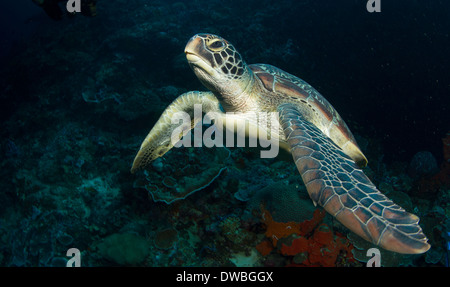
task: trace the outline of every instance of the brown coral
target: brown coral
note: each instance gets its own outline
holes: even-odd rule
[[[273,249],[273,246],[271,242],[267,240],[265,240],[263,241],[257,245],[256,244],[256,249],[264,256],[270,254]]]
[[[262,221],[266,226],[266,230],[265,235],[272,240],[273,245],[276,246],[279,239],[288,237],[290,234],[305,235],[311,232],[322,220],[326,213],[323,210],[317,209],[314,212],[312,220],[307,220],[301,223],[292,222],[276,222],[268,210],[261,206],[262,216]]]
[[[172,248],[174,244],[178,241],[178,231],[172,228],[168,228],[157,232],[154,242],[156,247],[167,250],[168,249]]]
[[[338,257],[342,255],[346,262],[354,262],[353,256],[351,251],[353,247],[345,237],[338,233],[335,234],[331,228],[325,223],[318,225],[322,220],[325,215],[324,211],[319,209],[315,210],[313,218],[300,223],[292,222],[282,223],[284,222],[275,222],[269,212],[262,207],[263,215],[262,219],[267,228],[265,234],[272,242],[273,246],[278,248],[278,252],[285,256],[293,256],[291,266],[318,266],[329,267],[336,266]],[[262,241],[257,247],[261,254],[266,255],[270,253],[267,241]],[[278,246],[281,238],[281,246]]]

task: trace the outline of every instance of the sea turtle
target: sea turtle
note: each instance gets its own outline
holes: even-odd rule
[[[212,112],[226,120],[231,120],[231,125],[243,126],[247,124],[247,132],[266,132],[279,139],[281,146],[285,145],[291,154],[313,202],[321,206],[345,226],[363,238],[385,249],[404,254],[416,254],[426,252],[430,247],[418,223],[420,219],[394,203],[377,189],[360,168],[366,165],[367,160],[359,148],[353,135],[341,117],[328,101],[316,90],[303,80],[271,65],[265,64],[246,65],[242,57],[231,43],[219,36],[211,34],[197,34],[190,39],[185,48],[185,53],[190,66],[203,85],[211,91],[205,92],[188,92],[181,95],[168,106],[143,142],[134,160],[131,173],[143,168],[153,160],[165,154],[174,144],[171,138],[178,125],[172,124],[172,117],[178,112],[184,112],[190,115],[194,114],[194,105],[200,104],[204,113]],[[258,126],[258,121],[248,125],[249,114],[256,112],[278,112],[279,117],[271,125],[280,127],[278,134],[276,129]],[[195,118],[176,138],[178,140],[200,120]]]

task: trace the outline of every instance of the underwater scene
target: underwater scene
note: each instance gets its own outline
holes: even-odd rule
[[[1,3],[0,82],[1,118],[0,165],[0,267],[124,266],[151,267],[449,267],[450,252],[450,5],[447,1],[329,0],[316,1],[302,0],[196,0],[186,1],[164,0],[26,0]]]

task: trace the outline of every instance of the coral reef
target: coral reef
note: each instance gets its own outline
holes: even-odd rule
[[[352,266],[356,262],[351,252],[353,248],[352,244],[341,234],[333,231],[326,223],[322,223],[325,215],[324,211],[320,209],[316,209],[312,219],[300,223],[292,222],[275,222],[268,211],[261,207],[262,217],[262,221],[266,228],[265,236],[270,240],[265,240],[259,243],[255,248],[264,256],[268,256],[274,249],[280,254],[290,258],[290,262],[287,266],[320,266],[324,267],[343,266]]]
[[[415,179],[425,176],[435,174],[438,170],[438,165],[436,160],[432,153],[428,151],[422,151],[415,154],[412,159],[409,165],[408,172],[409,176]]]
[[[381,266],[388,267],[408,266],[412,266],[413,260],[417,256],[401,254],[389,251],[379,248],[381,261],[380,259]],[[377,248],[375,245],[370,243],[359,237],[353,233],[349,233],[347,237],[351,243],[354,247],[351,251],[355,259],[361,262],[366,262],[371,258],[367,256],[367,250],[371,248]]]
[[[328,225],[322,224],[315,229],[313,234],[310,238],[302,237],[294,238],[290,246],[283,243],[280,252],[284,255],[294,256],[293,259],[293,265],[302,266],[319,266],[324,267],[347,266],[351,266],[355,261],[351,252],[353,247],[345,237],[338,233],[335,235]],[[338,256],[340,257],[338,262]]]
[[[146,239],[142,237],[135,234],[112,234],[104,239],[97,247],[100,255],[101,256],[114,262],[120,265],[136,265],[144,261],[144,260],[149,253],[149,246]]]
[[[379,51],[390,50],[393,42],[363,36],[362,42],[368,41],[369,50],[359,49],[344,54],[353,43],[343,34],[330,35],[328,22],[317,14],[344,26],[339,14],[348,18],[348,10],[325,5],[331,14],[312,2],[294,1],[232,1],[226,5],[216,0],[183,2],[110,0],[99,1],[98,18],[75,17],[56,23],[32,22],[36,34],[16,45],[12,54],[2,61],[0,72],[0,91],[2,127],[0,141],[0,189],[0,266],[65,266],[67,248],[76,247],[82,252],[81,266],[358,266],[367,260],[364,242],[351,236],[346,229],[328,218],[312,204],[290,155],[282,151],[277,159],[260,159],[258,149],[226,148],[175,148],[153,163],[148,170],[137,175],[130,175],[130,165],[143,138],[168,104],[181,94],[191,90],[205,90],[188,67],[183,50],[187,40],[197,32],[217,33],[234,42],[248,63],[269,63],[307,80],[329,99],[348,123],[370,162],[365,171],[381,190],[404,208],[419,215],[424,230],[433,248],[427,254],[409,258],[382,252],[384,266],[446,266],[446,233],[450,230],[450,133],[443,138],[443,158],[439,158],[441,141],[431,144],[433,139],[408,132],[396,133],[395,125],[405,129],[412,119],[402,115],[407,121],[392,125],[392,117],[383,122],[377,109],[375,115],[360,107],[380,100],[384,107],[396,107],[388,90],[392,90],[393,80],[386,81],[386,63],[373,63],[383,71],[377,83],[388,83],[389,89],[380,84],[374,90],[368,75],[358,71],[360,61],[375,53],[378,62]],[[434,171],[432,160],[429,167],[415,165],[410,175],[408,169],[411,157],[419,150],[429,150],[436,158],[439,170]],[[428,66],[427,75],[437,87],[446,81],[437,77],[446,74],[434,66]],[[407,61],[401,64],[395,56],[390,66],[405,70],[395,70],[395,75],[411,75],[403,65],[410,62],[412,50],[408,49]],[[406,110],[420,106],[422,114],[426,110],[412,97],[397,101]],[[400,141],[401,153],[385,147],[392,134]],[[444,135],[433,119],[433,134]],[[426,69],[428,63],[423,55],[439,53],[418,53]],[[394,95],[418,93],[398,86],[403,92]],[[322,44],[325,36],[327,43],[344,39],[335,45]],[[400,77],[396,84],[414,82]],[[420,146],[408,141],[412,138],[420,140]],[[373,91],[374,101],[367,92]]]
[[[306,189],[302,183],[300,178],[296,176],[291,176],[289,179],[276,181],[272,183],[270,182],[253,195],[248,202],[248,209],[257,209],[262,203],[276,221],[283,222],[293,221],[300,222],[310,219],[313,215],[315,208],[307,193]],[[271,170],[284,170],[276,167]],[[288,172],[289,168],[285,171]]]
[[[232,254],[232,256],[229,260],[237,267],[254,267],[259,265],[259,257],[256,250],[251,250],[249,255],[241,252],[240,253]]]
[[[434,173],[424,175],[420,179],[417,185],[418,192],[425,193],[435,193],[442,187],[450,188],[450,132],[448,132],[445,138],[442,139],[443,151],[443,157],[444,155],[443,161],[440,167],[440,169],[434,170]]]
[[[169,204],[185,198],[194,193],[207,187],[226,170],[226,160],[230,157],[230,152],[225,148],[213,148],[209,149],[193,148],[183,148],[175,148],[167,153],[164,161],[158,160],[153,163],[151,170],[145,170],[134,182],[134,187],[139,188],[143,188],[149,192],[149,196],[156,202],[160,201]]]
[[[169,229],[165,229],[158,232],[157,233],[154,240],[154,243],[157,248],[164,249],[166,250],[172,248],[174,245],[178,240],[178,231],[172,228],[167,228]]]
[[[311,220],[307,220],[301,223],[293,222],[276,222],[273,218],[271,214],[261,205],[261,212],[262,222],[266,225],[266,230],[265,234],[267,238],[271,239],[274,246],[277,246],[277,242],[282,238],[284,238],[292,234],[301,234],[305,235],[312,231],[323,218],[325,216],[325,212],[323,210],[315,209],[313,217]]]

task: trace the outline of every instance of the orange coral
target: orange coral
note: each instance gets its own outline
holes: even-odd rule
[[[293,256],[299,253],[303,252],[307,252],[309,247],[309,242],[307,238],[303,237],[300,237],[293,240],[291,246],[289,246],[283,243],[281,248],[280,250],[283,255],[286,255]]]
[[[312,264],[318,264],[324,267],[333,267],[340,252],[341,246],[334,240],[334,236],[331,230],[327,231],[320,231],[318,228],[311,239],[315,242],[311,246],[310,251],[309,262]]]
[[[265,240],[263,241],[257,245],[256,244],[256,249],[264,256],[268,255],[273,250],[273,246],[272,243],[267,240]]]
[[[316,209],[313,214],[313,218],[311,220],[307,220],[301,223],[300,224],[300,234],[302,235],[306,235],[313,231],[316,226],[322,221],[326,214],[322,209]]]
[[[321,224],[315,231],[313,236],[313,240],[318,243],[324,245],[326,245],[333,241],[333,234],[329,227],[325,224]]]
[[[268,211],[261,205],[262,217],[262,221],[266,226],[266,230],[265,235],[272,240],[273,246],[276,246],[279,239],[287,237],[292,234],[305,235],[311,232],[322,220],[325,215],[324,211],[317,209],[313,212],[313,217],[311,220],[307,220],[301,223],[291,222],[278,222],[274,221],[269,211]]]
[[[274,221],[272,215],[261,205],[262,215],[262,222],[266,225],[266,229],[265,236],[272,240],[273,246],[276,246],[279,239],[284,238],[292,234],[300,234],[300,228],[299,223],[293,222],[278,222]]]
[[[337,258],[343,252],[348,263],[354,261],[351,251],[353,247],[345,237],[338,233],[334,234],[332,230],[327,224],[323,223],[316,227],[322,220],[325,214],[323,210],[315,210],[313,218],[300,223],[291,222],[285,223],[275,222],[268,211],[262,208],[263,214],[263,221],[267,228],[265,235],[272,240],[273,246],[276,246],[278,241],[283,238],[289,237],[282,242],[278,250],[283,256],[296,256],[294,262],[288,266],[318,266],[329,267],[336,266]],[[267,248],[267,240],[257,245],[258,250],[263,248]],[[293,240],[289,241],[292,236]],[[295,255],[301,255],[300,257]]]
[[[353,247],[348,241],[347,239],[338,235],[334,235],[331,229],[325,224],[323,224],[315,230],[313,235],[308,239],[305,238],[303,241],[308,240],[302,244],[307,244],[307,248],[308,256],[306,261],[302,262],[303,266],[313,266],[332,267],[336,266],[336,262],[338,257],[341,252],[345,252],[346,257],[348,261],[354,261],[351,251]],[[305,252],[305,248],[296,244],[297,248],[296,249],[297,253],[295,253],[295,250],[289,249],[292,252],[288,255],[292,255]],[[290,247],[294,247],[294,243],[293,245]]]

